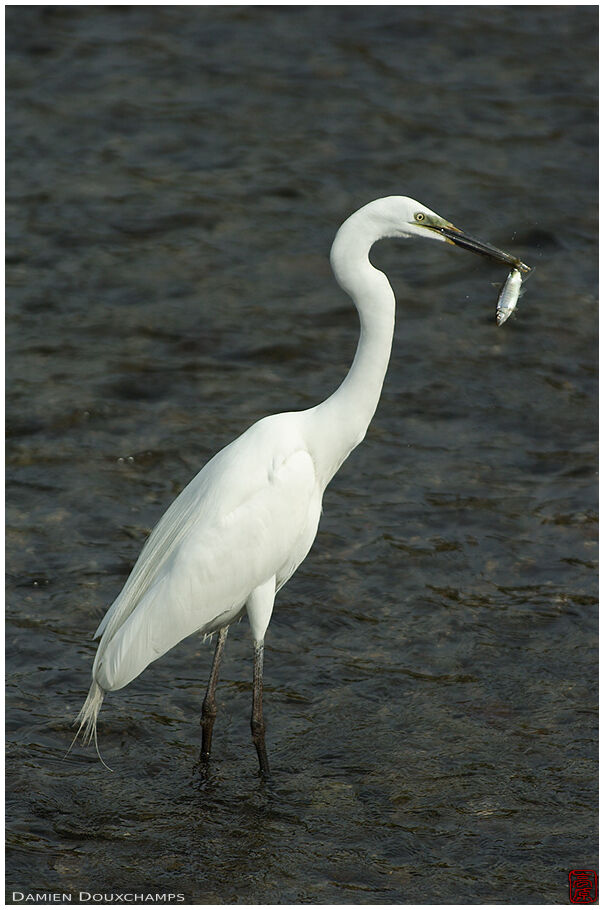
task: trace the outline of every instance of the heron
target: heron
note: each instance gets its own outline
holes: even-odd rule
[[[423,238],[449,243],[525,272],[530,268],[510,254],[470,236],[422,204],[405,196],[390,196],[369,202],[349,216],[337,231],[329,258],[337,284],[350,296],[359,314],[360,336],[351,368],[335,392],[312,408],[263,417],[213,457],[178,495],[150,534],[124,586],[98,626],[94,638],[100,638],[94,662],[90,690],[76,722],[86,744],[94,738],[98,753],[97,718],[105,695],[125,686],[174,646],[192,633],[218,634],[209,680],[201,711],[201,761],[209,763],[216,713],[216,687],[229,627],[247,612],[253,646],[253,669],[251,731],[262,778],[270,775],[262,700],[264,644],[276,596],[309,553],[317,533],[325,489],[347,457],[364,438],[378,403],[391,353],[395,319],[395,296],[386,275],[371,264],[369,254],[374,243],[385,238]]]

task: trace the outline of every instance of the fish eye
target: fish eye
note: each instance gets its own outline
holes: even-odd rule
[[[415,220],[418,222],[423,222],[425,219],[425,214],[421,212],[419,212],[415,214]]]

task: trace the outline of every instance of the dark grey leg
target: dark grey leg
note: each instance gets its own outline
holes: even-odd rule
[[[262,702],[263,676],[263,643],[254,643],[254,650],[253,698],[251,724],[252,738],[257,751],[261,775],[266,778],[270,777],[270,773],[265,742],[265,726],[263,718]]]
[[[200,756],[201,760],[207,763],[210,757],[213,727],[217,712],[215,694],[218,678],[220,663],[228,632],[228,626],[219,631],[207,690],[203,701],[201,718],[202,736],[202,744]]]

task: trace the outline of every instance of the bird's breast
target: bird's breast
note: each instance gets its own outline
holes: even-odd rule
[[[312,547],[317,534],[322,506],[322,490],[317,488],[310,500],[306,520],[301,526],[299,532],[294,541],[286,558],[277,572],[277,590],[285,584],[304,560]]]

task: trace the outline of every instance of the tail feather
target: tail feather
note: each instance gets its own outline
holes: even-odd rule
[[[75,721],[79,726],[67,754],[68,755],[81,733],[84,746],[94,741],[96,752],[101,762],[108,770],[112,770],[106,764],[101,757],[98,745],[97,736],[97,718],[106,692],[97,682],[93,680],[87,697]]]
[[[96,732],[97,718],[106,692],[93,680],[87,697],[75,721],[79,726],[74,742],[82,733],[82,741],[84,745],[89,744],[94,738],[96,741]]]

